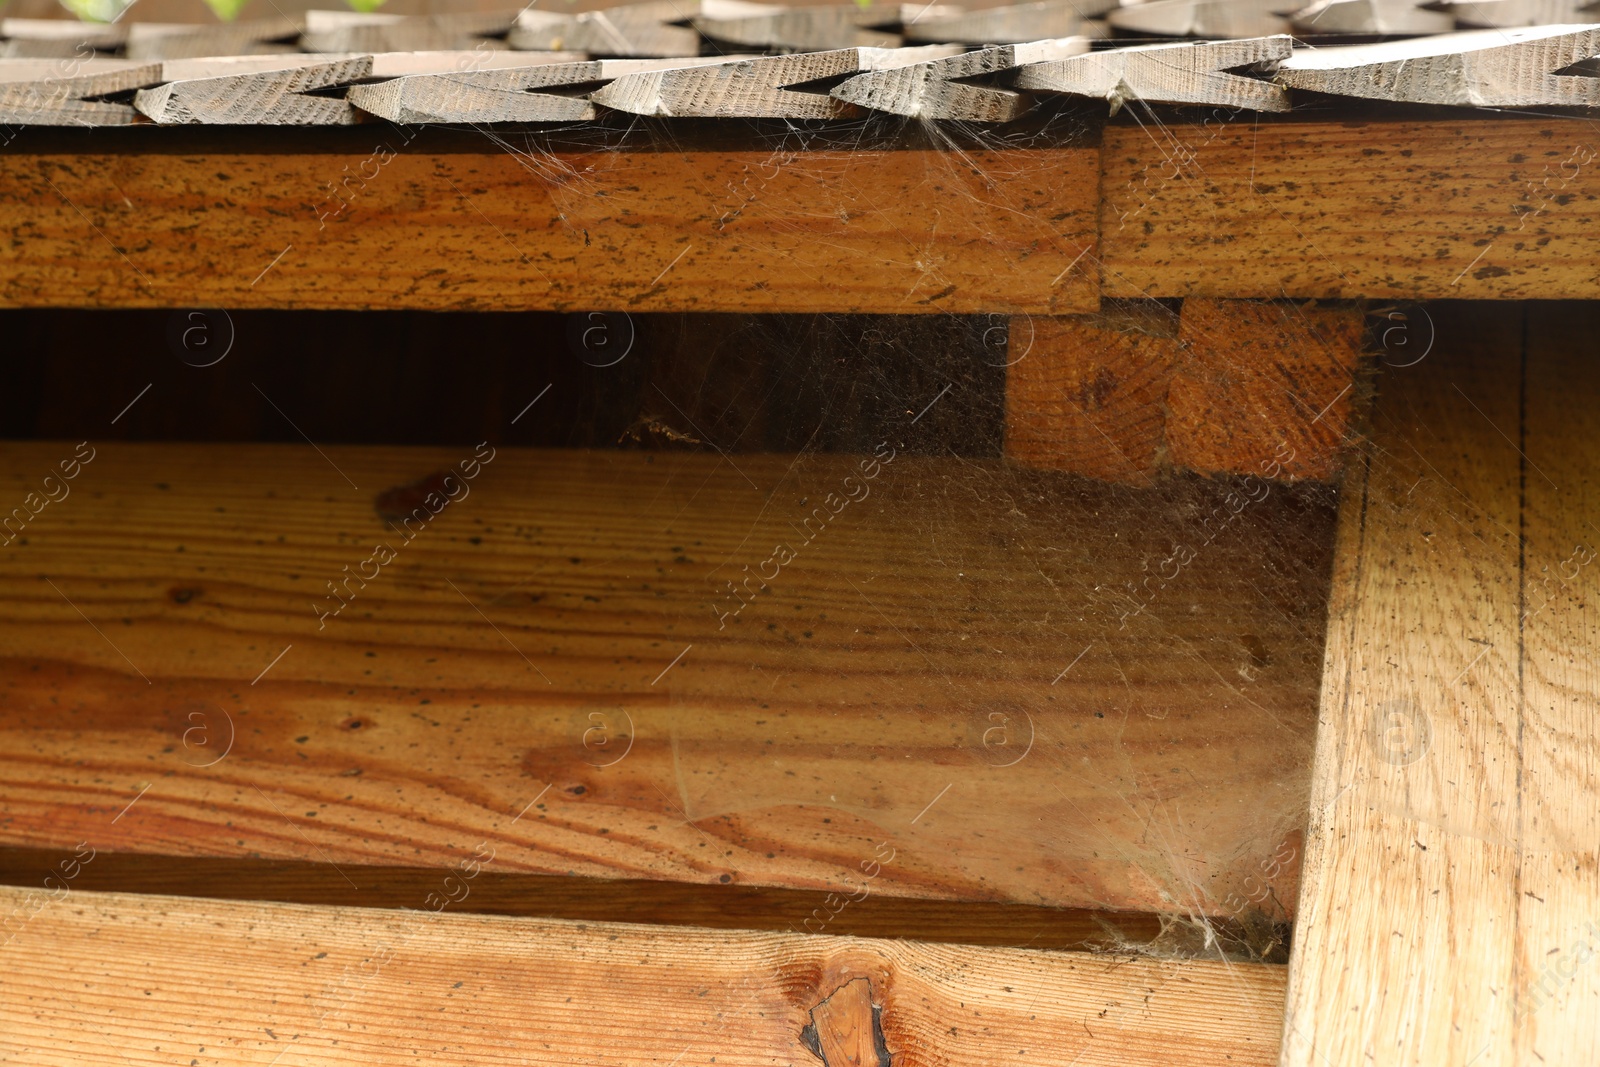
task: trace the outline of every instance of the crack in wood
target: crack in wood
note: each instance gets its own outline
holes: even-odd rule
[[[881,1008],[873,1004],[870,980],[857,977],[839,987],[810,1010],[811,1022],[801,1029],[801,1040],[828,1067],[893,1067],[881,1025]]]

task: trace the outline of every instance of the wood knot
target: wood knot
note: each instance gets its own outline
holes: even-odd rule
[[[810,1010],[811,1022],[801,1030],[801,1039],[827,1067],[892,1067],[881,1024],[881,1009],[873,1005],[870,980],[857,977],[835,990]]]

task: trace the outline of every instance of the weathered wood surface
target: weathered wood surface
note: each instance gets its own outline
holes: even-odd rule
[[[963,79],[977,79],[1022,66],[1088,52],[1091,42],[1082,36],[1060,39],[982,49],[943,58],[856,75],[830,91],[833,97],[871,109],[910,117],[996,123],[1010,122],[1022,116],[1034,105],[1031,98],[1016,91]]]
[[[1559,25],[1517,29],[1492,29],[1381,43],[1300,50],[1278,68],[1276,79],[1293,88],[1377,100],[1477,107],[1592,106],[1600,103],[1600,78],[1558,74],[1564,69],[1600,55],[1600,26]]]
[[[591,93],[589,99],[612,109],[640,115],[670,117],[828,119],[860,114],[857,106],[821,92],[791,89],[787,87],[950,57],[960,52],[959,46],[928,45],[911,48],[852,47],[822,52],[764,57],[704,65],[671,68],[624,75]]]
[[[599,83],[642,71],[725,61],[721,56],[695,59],[626,59],[588,60],[580,53],[542,53],[547,62],[537,66],[513,62],[496,65],[508,69],[474,70],[470,68],[400,77],[374,84],[352,86],[345,96],[352,105],[371,114],[400,123],[436,122],[473,123],[573,121],[592,120],[599,114],[596,105],[583,96],[535,91],[541,89]],[[509,60],[539,53],[492,53]]]
[[[501,451],[463,498],[407,544],[375,514],[374,496],[464,458],[434,450],[286,447],[169,447],[103,443],[65,503],[52,505],[0,553],[0,702],[0,845],[62,847],[94,834],[107,850],[389,865],[448,864],[490,838],[498,870],[819,888],[857,887],[878,845],[898,855],[871,872],[873,893],[1283,918],[1291,906],[1317,677],[1331,501],[1326,490],[1176,480],[1155,493],[1009,471],[997,461],[861,457]],[[53,469],[59,445],[5,445],[5,466],[19,500],[35,471]],[[380,540],[399,556],[363,587]],[[147,784],[136,819],[104,824]]]
[[[168,61],[162,86],[139,90],[134,97],[135,108],[160,124],[270,125],[305,126],[349,124],[357,121],[357,112],[344,100],[312,93],[373,76],[373,59],[369,56],[343,56],[324,60],[316,56],[273,55]],[[192,77],[186,68],[197,69]]]
[[[1013,80],[1019,88],[1105,99],[1110,102],[1113,115],[1128,102],[1209,104],[1260,111],[1287,111],[1289,104],[1281,88],[1265,80],[1231,73],[1234,68],[1255,65],[1270,69],[1290,55],[1291,39],[1285,35],[1236,41],[1143,45],[1097,52],[1022,66]]]
[[[684,23],[704,13],[731,17],[737,14],[761,14],[769,8],[742,0],[647,0],[643,3],[619,5],[604,10],[578,13],[556,12],[529,7],[520,11],[507,39],[513,48],[574,49],[604,56],[629,57],[695,56],[703,46],[698,32]]]
[[[1600,140],[1589,122],[1561,119],[1321,124],[1255,122],[1221,113],[1199,125],[1169,128],[1172,138],[1155,145],[1146,129],[1116,126],[1105,131],[1101,234],[1104,289],[1108,295],[1134,297],[1208,296],[1382,298],[1592,298],[1600,296],[1600,280],[1592,266],[1600,256]]]
[[[20,141],[0,154],[0,215],[8,232],[26,230],[27,238],[0,245],[0,303],[37,306],[396,307],[485,309],[954,312],[1008,309],[1043,313],[1090,310],[1098,305],[1090,248],[1094,240],[1097,154],[1092,148],[972,150],[957,157],[934,146],[884,150],[814,138],[753,148],[686,144],[618,152],[598,143],[517,154],[433,130],[406,140],[390,129],[383,134],[351,134],[347,149],[273,153],[234,149],[176,155],[83,150],[83,145],[31,151]]]
[[[551,1065],[684,1062],[756,1067],[778,1062],[854,1067],[838,1055],[856,1022],[858,1045],[905,1067],[980,1067],[1017,1061],[1075,1067],[1173,1067],[1221,1062],[1266,1065],[1276,1061],[1283,968],[943,946],[867,940],[434,914],[420,900],[411,912],[74,893],[39,910],[6,950],[8,995],[0,1003],[0,1047],[19,1049],[37,1064],[109,1065],[180,1056],[226,1065],[303,1062],[451,1064],[500,1061]],[[3,906],[30,907],[22,890],[0,889]]]
[[[1599,321],[1589,306],[1478,307],[1440,305],[1431,312],[1439,337],[1424,361],[1386,374],[1379,387],[1374,444],[1364,481],[1343,508],[1313,795],[1313,812],[1286,1024],[1286,1064],[1587,1064],[1600,1034],[1594,917],[1600,894],[1594,842],[1600,807],[1591,711],[1600,685],[1586,651],[1595,642],[1594,417],[1600,383],[1586,351]]]
[[[128,24],[125,53],[129,59],[153,59],[157,60],[250,54],[260,52],[296,51],[301,30],[298,22],[281,17],[225,23],[177,24],[138,21]]]
[[[135,109],[126,103],[87,99],[157,85],[162,79],[162,65],[107,58],[85,59],[16,59],[0,62],[0,123],[59,125],[113,125],[131,123],[136,119]]]

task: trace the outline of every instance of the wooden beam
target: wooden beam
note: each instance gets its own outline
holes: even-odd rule
[[[439,914],[422,901],[407,912],[74,893],[64,902],[35,904],[45,893],[0,888],[0,903],[14,916],[31,914],[7,948],[7,995],[0,1009],[5,1034],[39,1063],[100,1065],[197,1052],[224,1066],[303,1057],[354,1064],[391,1062],[398,1050],[419,1067],[498,1059],[556,1065],[674,1061],[752,1067],[778,1062],[849,1067],[860,1054],[872,1065],[987,1067],[1018,1059],[1062,1067],[1170,1067],[1227,1061],[1264,1067],[1276,1060],[1282,967],[923,945],[915,943]],[[439,907],[472,884],[472,873],[440,872]]]
[[[1108,127],[1103,148],[1102,258],[1105,293],[1117,297],[1215,296],[1353,298],[1600,298],[1600,282],[1591,266],[1600,256],[1600,144],[1584,120],[1545,119],[1263,124],[1217,112],[1202,124],[1167,129],[1173,140],[1158,144],[1140,127]],[[1441,173],[1451,175],[1447,195],[1438,184]]]
[[[477,135],[388,129],[268,154],[223,141],[180,154],[126,152],[105,145],[13,143],[0,156],[0,218],[8,229],[26,226],[30,238],[0,246],[0,304],[40,306],[396,307],[493,309],[964,312],[1003,307],[1033,313],[1089,310],[1099,305],[1092,268],[1098,152],[1088,147],[969,149],[956,167],[948,150],[923,143],[809,136],[805,145],[680,136],[670,151],[652,149],[648,140],[530,141],[525,154],[506,151]]]
[[[898,853],[873,882],[885,895],[1106,907],[1283,921],[1292,905],[1331,520],[1327,490],[1277,486],[1230,511],[1231,487],[1191,477],[1145,493],[1084,482],[1046,485],[995,460],[918,458],[885,443],[878,457],[757,454],[499,451],[462,498],[419,531],[385,525],[402,487],[472,456],[451,451],[343,448],[101,445],[65,506],[53,505],[19,531],[13,514],[0,560],[0,778],[0,845],[70,848],[151,784],[104,848],[159,855],[323,860],[345,865],[449,864],[491,832],[499,870],[837,890],[880,842]],[[4,469],[19,501],[35,469],[54,469],[61,445],[6,444]],[[1025,501],[1026,514],[950,508],[949,501],[969,495]],[[391,566],[373,563],[380,541],[397,554]]]
[[[1012,362],[1007,377],[1006,455],[1025,466],[1071,472],[1106,480],[1144,484],[1172,469],[1247,476],[1265,480],[1334,479],[1342,471],[1361,395],[1358,378],[1366,330],[1361,308],[1300,306],[1289,302],[1189,299],[1179,313],[1149,300],[1107,304],[1099,315],[1012,319]]]
[[[1010,320],[1011,364],[1007,367],[1006,457],[1029,468],[1064,471],[1112,482],[1148,484],[1167,468],[1165,449],[1166,403],[1179,358],[1176,312],[1152,301],[1109,306],[1100,315],[1019,317]]]
[[[1439,336],[1424,360],[1386,375],[1380,385],[1371,455],[1342,512],[1306,866],[1286,1028],[1285,1064],[1583,1063],[1597,1036],[1594,917],[1600,894],[1594,839],[1600,813],[1594,737],[1587,721],[1600,685],[1580,652],[1596,639],[1593,418],[1600,382],[1583,349],[1599,322],[1591,306],[1490,307],[1456,304],[1431,309]]]
[[[1190,298],[1183,302],[1178,341],[1183,352],[1168,392],[1165,438],[1169,461],[1176,467],[1214,473],[1248,474],[1268,479],[1333,479],[1343,470],[1346,451],[1354,444],[1357,403],[1362,394],[1358,374],[1365,337],[1365,317],[1360,306],[1315,307],[1279,302]]]

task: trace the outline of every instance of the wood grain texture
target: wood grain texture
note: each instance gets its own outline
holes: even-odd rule
[[[64,504],[51,505],[0,552],[2,686],[0,845],[62,847],[92,835],[107,851],[388,865],[448,864],[488,838],[499,870],[855,891],[867,870],[874,895],[999,900],[1283,920],[1290,908],[1313,717],[1330,515],[1326,490],[1277,488],[1237,514],[1228,487],[1190,478],[1148,493],[1008,470],[996,461],[771,456],[501,450],[462,500],[405,543],[374,512],[379,489],[413,482],[472,453],[361,448],[309,447],[168,447],[105,443]],[[55,445],[5,445],[13,495],[61,458]],[[400,555],[362,586],[380,539]],[[137,819],[102,826],[148,783]],[[871,489],[827,522],[814,512]],[[773,544],[795,553],[772,578]]]
[[[302,126],[351,124],[357,121],[357,112],[345,100],[312,93],[365,78],[373,75],[373,59],[369,56],[338,57],[324,61],[317,57],[288,55],[168,61],[165,84],[135,93],[134,107],[160,124],[271,125]],[[184,67],[205,67],[204,74],[185,76]],[[235,66],[241,73],[220,73]]]
[[[1114,296],[1333,297],[1507,299],[1523,296],[1589,299],[1600,295],[1594,263],[1600,256],[1600,139],[1586,122],[1556,119],[1319,124],[1234,121],[1223,115],[1219,121],[1174,132],[1186,155],[1153,143],[1145,129],[1114,127],[1106,129],[1102,240],[1105,292]]]
[[[1090,45],[1088,38],[1072,37],[976,50],[948,57],[856,75],[833,89],[830,96],[871,109],[911,117],[997,123],[1014,121],[1033,107],[1032,98],[1011,90],[974,81],[1027,64],[1046,61],[1088,52]]]
[[[41,910],[7,949],[7,996],[0,1006],[0,1048],[40,1064],[109,1065],[179,1055],[224,1065],[269,1063],[276,1057],[338,1064],[508,1062],[552,1065],[678,1062],[742,1066],[819,1062],[803,1035],[816,1008],[841,990],[868,988],[891,1062],[906,1067],[974,1067],[1019,1062],[1082,1067],[1148,1067],[1216,1063],[1271,1064],[1276,1054],[1283,968],[924,945],[826,937],[716,933],[670,928],[404,912],[76,893]],[[0,903],[25,905],[22,891],[3,889]]]
[[[1432,310],[1440,337],[1425,361],[1386,376],[1379,393],[1374,445],[1362,488],[1341,518],[1310,832],[1286,1028],[1285,1063],[1487,1064],[1587,1063],[1596,1036],[1595,909],[1600,893],[1594,842],[1600,795],[1590,717],[1597,681],[1583,650],[1594,640],[1593,413],[1600,382],[1584,352],[1598,320],[1588,307],[1493,308],[1442,305]]]
[[[1168,395],[1180,356],[1175,315],[1156,304],[1145,315],[1032,317],[1011,322],[1014,363],[1007,368],[1005,453],[1009,459],[1028,467],[1071,472],[1116,483],[1149,484],[1165,466],[1165,430]]]
[[[1190,299],[1178,314],[1156,301],[1108,302],[1099,315],[1012,319],[1012,360],[1007,379],[1006,456],[1024,465],[1132,484],[1148,484],[1161,473],[1175,469],[1280,480],[1337,478],[1355,436],[1355,413],[1363,393],[1358,376],[1366,337],[1365,318],[1359,306],[1302,306],[1287,302]]]
[[[1600,612],[1593,603],[1599,538],[1592,519],[1600,491],[1596,478],[1595,412],[1600,401],[1600,379],[1588,358],[1600,321],[1593,304],[1535,304],[1528,309],[1525,361],[1523,552],[1521,609],[1520,798],[1516,831],[1520,862],[1517,872],[1516,994],[1510,1062],[1579,1063],[1585,1050],[1600,1047],[1600,969],[1592,959],[1600,948],[1600,751],[1593,728],[1593,713],[1600,687],[1591,650],[1600,646]]]
[[[971,151],[958,158],[937,147],[896,142],[883,149],[819,139],[734,148],[693,142],[625,149],[531,141],[526,156],[467,135],[386,131],[306,151],[265,153],[238,147],[172,155],[11,145],[0,157],[0,216],[7,231],[27,234],[0,247],[0,303],[33,306],[401,307],[474,309],[961,312],[998,309],[1043,312],[1091,310],[1098,305],[1087,249],[1094,241],[1097,151],[1078,147]]]
[[[122,125],[136,121],[136,111],[127,103],[85,98],[121,93],[158,84],[163,78],[160,64],[139,63],[120,59],[0,59],[0,122],[39,125]]]
[[[821,92],[788,87],[840,78],[866,71],[879,71],[953,56],[960,52],[959,46],[926,45],[909,48],[881,47],[853,47],[801,54],[763,57],[704,65],[672,68],[624,75],[597,90],[588,97],[597,103],[619,111],[648,116],[675,117],[834,119],[860,114],[852,103]]]
[[[1168,395],[1165,437],[1169,460],[1178,467],[1209,472],[1254,474],[1267,477],[1331,479],[1344,467],[1344,453],[1354,442],[1354,417],[1361,394],[1357,378],[1365,337],[1365,317],[1357,306],[1301,306],[1286,302],[1217,300],[1193,297],[1183,302],[1178,340],[1185,356],[1178,364]]]
[[[1491,29],[1380,43],[1303,50],[1281,64],[1276,80],[1293,88],[1366,99],[1475,107],[1592,106],[1600,102],[1600,78],[1556,73],[1600,54],[1600,28],[1583,25],[1560,25],[1515,29]]]
[[[1109,100],[1114,115],[1128,102],[1209,104],[1260,111],[1287,111],[1289,102],[1282,89],[1263,79],[1232,73],[1235,68],[1256,67],[1270,69],[1290,55],[1291,41],[1286,35],[1232,41],[1143,45],[1097,52],[1027,65],[1018,70],[1013,82],[1020,88]],[[1137,11],[1158,5],[1146,4],[1121,11]]]

